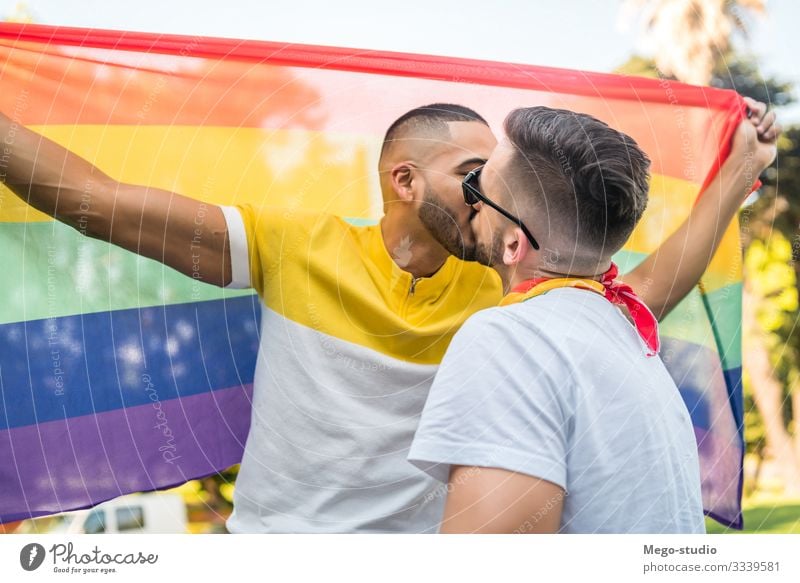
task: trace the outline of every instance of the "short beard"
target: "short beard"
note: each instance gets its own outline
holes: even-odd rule
[[[423,203],[419,211],[419,217],[421,222],[435,240],[451,254],[465,261],[475,261],[475,244],[467,246],[455,218],[446,209],[439,198],[430,189],[426,188],[423,199]]]
[[[490,267],[494,267],[501,264],[501,260],[504,250],[504,245],[502,235],[499,231],[493,231],[492,235],[491,244],[487,245],[480,242],[476,243],[474,252],[475,260],[483,265]]]

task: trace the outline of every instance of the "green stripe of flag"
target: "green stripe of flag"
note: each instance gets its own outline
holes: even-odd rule
[[[6,290],[0,303],[0,324],[97,312],[210,300],[253,294],[252,290],[226,290],[197,281],[161,264],[112,245],[83,236],[77,231],[58,222],[35,223],[0,223],[0,257]]]

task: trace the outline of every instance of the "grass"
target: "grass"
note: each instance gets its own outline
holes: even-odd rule
[[[745,501],[743,506],[744,522],[744,533],[767,533],[800,534],[800,499],[796,500],[765,497],[754,497]],[[710,519],[706,519],[707,532],[711,534],[734,533],[740,532],[723,526]]]

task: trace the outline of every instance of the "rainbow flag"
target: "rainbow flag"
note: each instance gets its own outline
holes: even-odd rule
[[[29,126],[92,162],[117,180],[168,189],[214,204],[254,203],[323,210],[355,220],[376,221],[382,211],[376,163],[384,130],[404,111],[431,102],[455,102],[477,109],[497,131],[512,107],[544,105],[589,113],[634,137],[654,161],[649,211],[617,260],[624,273],[650,253],[684,220],[703,186],[709,183],[729,150],[729,140],[742,115],[743,103],[736,93],[667,81],[463,59],[238,40],[25,25],[0,24],[0,108],[20,124]],[[4,189],[0,190],[0,251],[3,297],[0,307],[0,522],[83,508],[129,492],[167,488],[239,463],[247,433],[258,339],[258,302],[252,291],[219,290],[151,261],[86,236],[38,212]],[[692,413],[701,461],[706,513],[723,523],[739,528],[743,454],[740,321],[741,275],[738,229],[732,224],[702,283],[662,324],[662,355]]]

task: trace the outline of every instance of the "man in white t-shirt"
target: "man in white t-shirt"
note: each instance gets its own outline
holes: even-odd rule
[[[627,239],[646,207],[650,161],[632,138],[587,115],[541,107],[513,111],[505,121],[506,137],[483,168],[474,171],[464,180],[464,200],[473,207],[478,260],[500,273],[506,295],[502,304],[472,316],[454,337],[435,379],[408,459],[443,482],[448,482],[442,532],[592,532],[704,533],[698,456],[689,414],[676,386],[658,355],[657,320],[630,288],[618,280],[611,259]]]

